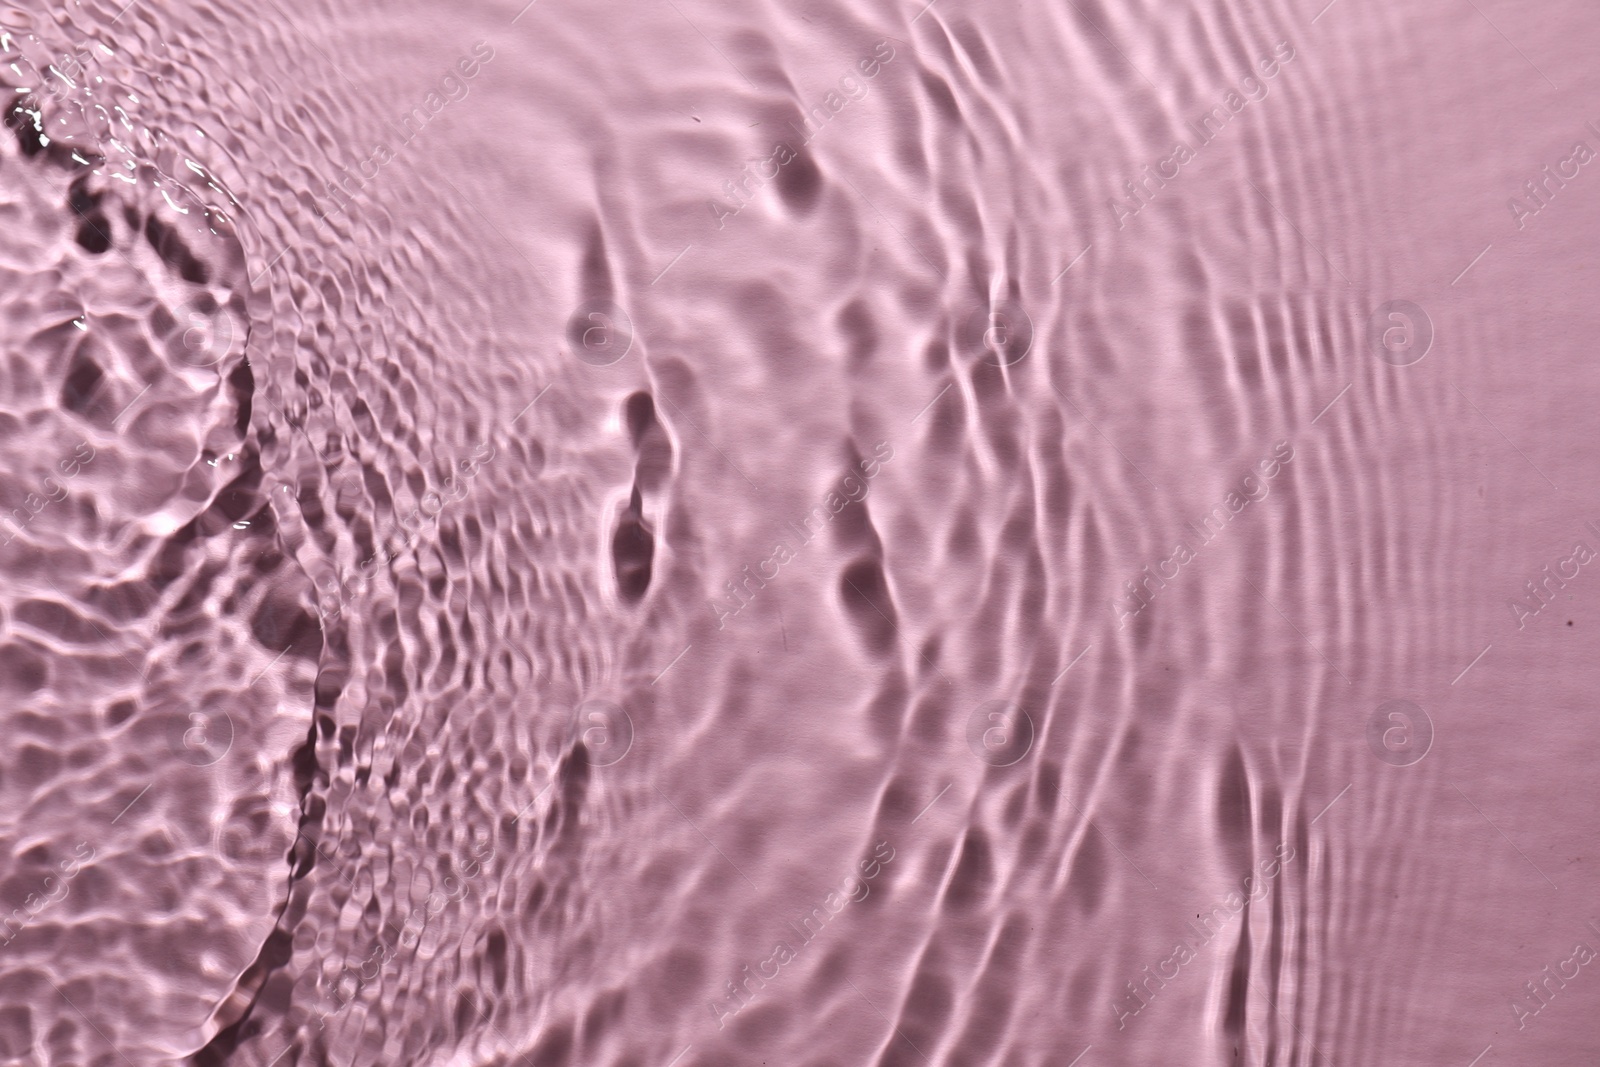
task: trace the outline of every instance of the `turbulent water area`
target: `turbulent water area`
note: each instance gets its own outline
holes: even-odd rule
[[[792,1067],[1296,1067],[1600,1063],[1600,727],[1592,716],[1600,632],[1600,383],[1589,341],[1600,332],[1600,18],[1589,5],[1488,0],[1050,0],[1046,2],[417,0],[48,0],[0,9],[0,1065]]]

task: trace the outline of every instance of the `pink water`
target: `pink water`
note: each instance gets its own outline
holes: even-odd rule
[[[626,3],[49,0],[0,9],[8,128],[0,131],[0,687],[0,1063],[668,1067],[1593,1065],[1600,1062],[1596,663],[1600,642],[1597,239],[1600,235],[1600,14],[1584,4],[1465,0],[1143,3]]]

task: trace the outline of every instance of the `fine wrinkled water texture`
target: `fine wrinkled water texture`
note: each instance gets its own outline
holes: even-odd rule
[[[1600,372],[1600,13],[1589,3],[1497,0],[933,0],[535,0],[46,0],[0,7],[0,323],[0,1064],[527,1067],[1146,1067],[1592,1067],[1600,1062],[1600,727],[1594,715],[1600,624]]]

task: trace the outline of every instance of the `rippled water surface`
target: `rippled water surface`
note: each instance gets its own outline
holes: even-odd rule
[[[1599,309],[1600,14],[1585,4],[1472,0],[759,2],[47,0],[0,8],[0,576],[0,1063],[691,1067],[1591,1065],[1600,1062],[1595,655],[1600,650]]]

